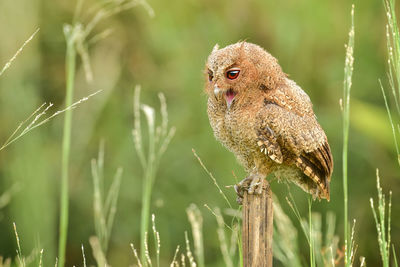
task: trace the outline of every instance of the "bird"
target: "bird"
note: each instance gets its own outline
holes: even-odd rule
[[[272,173],[279,181],[285,180],[294,183],[314,198],[330,200],[330,184],[333,168],[333,159],[327,137],[324,131],[317,121],[309,96],[292,80],[283,71],[277,59],[260,46],[246,41],[240,41],[222,48],[217,43],[207,59],[204,74],[205,82],[204,91],[208,98],[207,103],[207,111],[211,127],[217,140],[235,155],[238,161],[249,175],[235,186],[239,203],[243,200],[244,190],[251,194],[261,194],[263,189],[260,183]]]

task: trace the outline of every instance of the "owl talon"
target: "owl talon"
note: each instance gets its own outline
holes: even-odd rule
[[[239,197],[243,197],[244,193],[244,191],[247,191],[252,181],[252,178],[248,177],[247,177],[240,182],[234,186],[234,188],[236,192]]]
[[[243,201],[243,197],[244,191],[243,187],[240,186],[240,184],[236,184],[235,186],[234,184],[234,188],[237,195],[237,199],[236,200],[239,205],[242,205]]]
[[[263,189],[262,184],[262,179],[264,178],[257,176],[255,176],[252,180],[249,187],[248,192],[250,194],[261,194]]]
[[[251,176],[249,176],[247,177],[234,186],[234,188],[238,197],[237,200],[238,204],[241,205],[243,201],[244,192],[248,190],[252,181],[253,180]]]
[[[237,201],[239,205],[241,205],[243,201],[244,192],[247,191],[249,195],[250,194],[262,194],[263,187],[262,186],[262,181],[263,177],[261,177],[254,175],[250,175],[244,179],[240,182],[234,186],[234,188],[237,194]]]

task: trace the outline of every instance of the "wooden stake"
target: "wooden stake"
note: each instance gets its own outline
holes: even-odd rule
[[[244,193],[243,204],[243,222],[242,235],[243,255],[244,267],[272,267],[273,220],[272,195],[269,184],[264,178],[263,180],[263,190],[261,195]]]

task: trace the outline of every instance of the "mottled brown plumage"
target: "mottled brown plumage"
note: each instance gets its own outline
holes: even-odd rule
[[[240,42],[221,49],[216,45],[208,58],[205,70],[206,81],[205,90],[208,96],[208,115],[216,138],[226,147],[233,152],[249,174],[247,181],[253,184],[273,172],[276,177],[293,182],[315,197],[329,199],[329,185],[333,167],[333,161],[326,135],[318,123],[312,109],[312,104],[307,94],[283,72],[276,59],[262,48],[254,44],[244,42]],[[252,185],[248,193],[255,193]]]

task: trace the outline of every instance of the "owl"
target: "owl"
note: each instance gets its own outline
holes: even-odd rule
[[[276,58],[257,45],[246,42],[239,42],[220,49],[216,44],[207,60],[205,71],[205,91],[208,97],[207,109],[209,120],[216,138],[229,150],[234,153],[239,162],[243,165],[248,174],[246,178],[234,187],[241,198],[245,189],[250,194],[260,194],[262,189],[259,183],[271,173],[280,180],[285,179],[295,184],[316,198],[329,200],[330,196],[329,186],[333,167],[333,159],[326,135],[316,119],[309,96],[293,81],[282,70]]]

